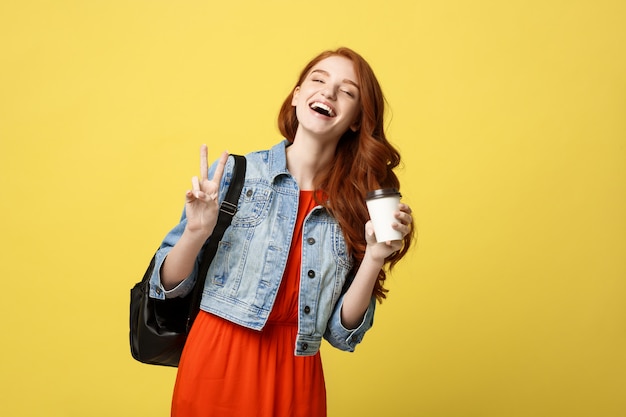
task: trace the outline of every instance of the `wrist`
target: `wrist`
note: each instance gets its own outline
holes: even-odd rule
[[[380,270],[382,268],[385,262],[385,257],[377,255],[378,254],[372,253],[375,251],[372,251],[370,246],[367,246],[366,249],[362,263],[368,262],[367,263],[373,266],[377,266]]]
[[[188,225],[185,228],[181,237],[181,240],[184,240],[190,243],[194,242],[202,244],[211,236],[211,232],[207,232],[201,229],[190,229]]]

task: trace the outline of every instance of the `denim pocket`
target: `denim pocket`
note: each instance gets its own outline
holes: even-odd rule
[[[255,227],[267,217],[272,197],[272,190],[266,186],[259,184],[246,184],[241,193],[238,210],[233,219],[231,224],[235,227],[240,227],[244,228]]]

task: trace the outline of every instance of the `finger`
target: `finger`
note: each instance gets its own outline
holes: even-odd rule
[[[229,155],[228,152],[224,151],[221,155],[217,165],[213,176],[211,180],[219,185],[220,182],[223,175],[224,169]]]
[[[374,236],[374,229],[373,224],[371,220],[368,220],[366,224],[365,225],[366,235],[369,236]]]
[[[400,210],[409,214],[413,213],[412,212],[412,209],[407,204],[401,203],[399,207]]]
[[[413,220],[411,215],[407,212],[401,211],[399,211],[395,213],[395,218],[404,224],[411,224]]]
[[[413,221],[413,219],[407,214],[403,215],[405,216],[396,216],[397,222],[393,222],[391,225],[394,229],[399,230],[409,230]]]
[[[206,180],[208,177],[208,149],[206,144],[203,144],[200,149],[200,173],[202,181]]]
[[[197,198],[199,198],[200,186],[199,179],[197,176],[193,176],[195,177],[192,177],[192,191],[193,195]]]
[[[394,212],[394,218],[402,222],[404,218],[405,220],[410,214],[409,207],[406,205],[402,203],[401,202],[398,206],[398,210]]]
[[[401,223],[408,226],[409,225],[413,222],[413,220],[412,216],[408,214],[404,214],[404,215],[398,217],[398,221],[399,219]]]
[[[376,243],[375,232],[371,220],[370,220],[366,223],[365,228],[366,238],[366,242],[371,243]]]

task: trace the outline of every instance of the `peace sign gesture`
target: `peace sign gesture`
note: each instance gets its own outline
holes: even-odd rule
[[[187,223],[186,227],[189,232],[202,234],[206,240],[211,234],[216,224],[219,210],[218,199],[220,183],[228,156],[227,152],[222,152],[213,176],[209,181],[208,176],[208,150],[207,145],[202,145],[200,149],[200,177],[196,176],[192,177],[192,189],[186,192],[186,211]]]

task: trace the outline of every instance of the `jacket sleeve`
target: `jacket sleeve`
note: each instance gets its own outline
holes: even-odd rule
[[[350,330],[345,328],[341,322],[341,311],[345,294],[344,290],[334,309],[327,326],[324,337],[331,345],[341,350],[353,352],[358,344],[361,342],[365,334],[373,325],[374,314],[376,305],[376,298],[372,297],[369,305],[365,313],[362,321],[357,328]],[[348,284],[344,287],[347,291]]]
[[[193,270],[189,276],[184,279],[181,283],[171,290],[165,290],[161,282],[160,270],[168,253],[181,237],[186,226],[187,221],[184,209],[180,221],[165,237],[155,255],[155,263],[150,282],[150,288],[149,293],[150,297],[160,299],[179,297],[187,295],[192,289],[196,280],[200,262],[205,245],[196,258]],[[220,204],[224,199],[231,179],[234,162],[234,158],[229,158],[225,167],[223,176],[220,182],[220,189],[218,199]],[[217,160],[211,166],[208,173],[208,177],[212,178],[217,165]]]
[[[191,290],[195,282],[199,263],[197,256],[192,273],[173,289],[166,291],[161,282],[161,278],[160,274],[163,263],[168,253],[180,238],[186,226],[186,219],[184,211],[181,220],[165,237],[155,255],[155,263],[150,280],[149,296],[153,298],[160,299],[179,297],[187,295]]]

